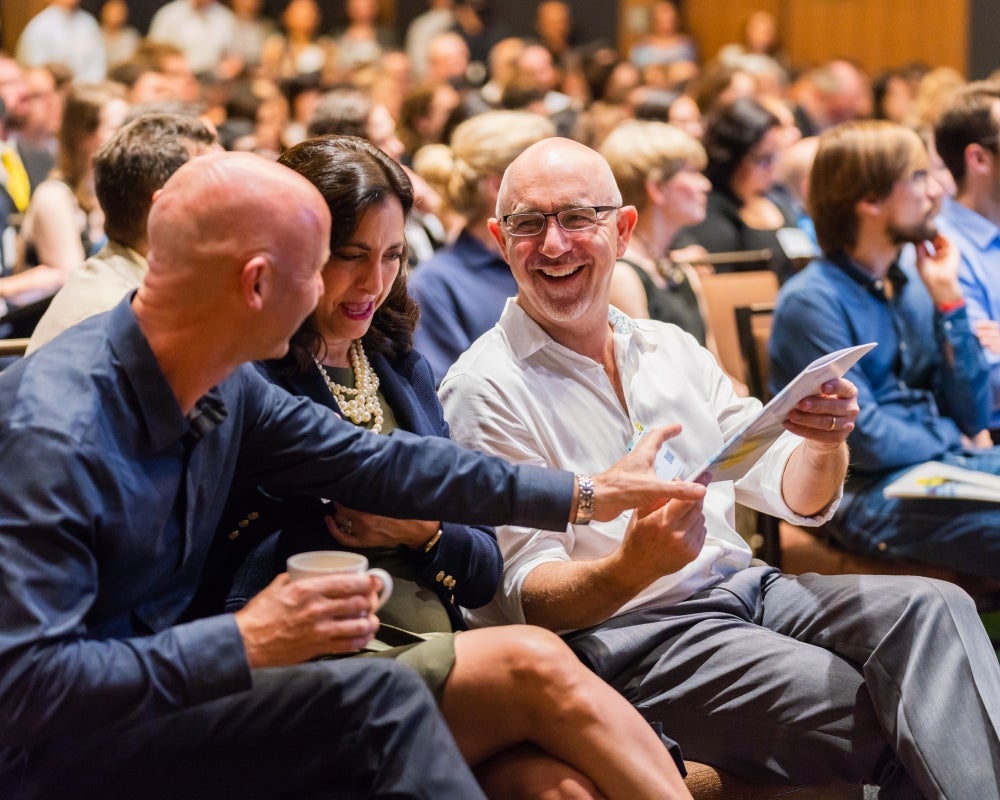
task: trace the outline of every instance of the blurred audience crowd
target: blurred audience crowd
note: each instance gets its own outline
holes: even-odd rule
[[[276,161],[312,181],[330,208],[334,233],[318,308],[300,327],[286,362],[270,362],[268,378],[376,432],[398,429],[437,438],[491,422],[487,413],[455,422],[456,375],[517,312],[509,298],[525,295],[524,254],[553,240],[586,240],[615,214],[617,252],[605,251],[607,278],[594,293],[597,342],[608,336],[607,303],[615,332],[633,331],[626,319],[669,333],[671,346],[716,369],[701,347],[722,359],[703,290],[717,273],[762,272],[776,287],[770,358],[774,393],[814,359],[836,349],[877,341],[880,347],[818,401],[832,403],[795,434],[850,447],[850,467],[841,499],[842,469],[826,476],[838,492],[795,521],[820,526],[844,548],[875,557],[935,563],[987,581],[1000,578],[996,511],[955,499],[928,515],[913,498],[887,498],[882,491],[916,464],[929,460],[1000,476],[1000,251],[1000,74],[974,82],[954,69],[913,62],[872,75],[852,60],[794,63],[773,13],[750,13],[739,39],[710,54],[684,26],[682,9],[671,0],[650,3],[645,32],[623,53],[614,39],[582,41],[569,2],[539,1],[530,36],[515,35],[497,0],[434,0],[404,28],[382,18],[378,0],[344,0],[340,19],[326,19],[318,0],[287,0],[272,20],[259,0],[168,0],[142,32],[130,23],[127,0],[106,0],[95,17],[73,0],[52,0],[26,25],[11,53],[0,52],[0,338],[32,337],[29,353],[156,275],[157,255],[147,231],[147,214],[173,173],[198,174],[187,162],[233,150],[231,184],[254,175],[279,190],[290,179]],[[510,538],[416,519],[397,523],[317,500],[308,520],[320,543],[410,549],[396,588],[432,586],[431,619],[399,630],[447,635],[483,621],[460,610],[509,594]],[[566,755],[560,729],[530,725],[476,746],[481,721],[453,713],[448,720],[470,765],[525,738],[569,763],[595,763],[593,779],[624,797],[635,783],[668,781],[679,798],[687,796],[674,765],[633,709],[609,692],[601,725],[646,743],[658,775],[622,775],[599,737]],[[511,632],[468,636],[445,660],[499,708],[517,694],[490,648],[519,652]],[[486,548],[490,570],[471,602],[465,571],[443,560],[455,540]],[[231,534],[216,536],[220,560],[236,563],[241,532],[266,520],[240,506]],[[716,401],[756,412],[741,377],[719,374]],[[520,640],[521,649],[546,648],[552,663],[582,669],[558,639]],[[543,624],[561,634],[615,618],[603,613]],[[539,279],[550,288],[584,268],[568,257]],[[545,172],[561,159],[581,168],[545,185]],[[534,373],[524,376],[526,399],[546,388]],[[451,415],[436,399],[441,383],[452,386]],[[713,524],[733,526],[729,496]],[[588,511],[586,474],[572,500]],[[198,246],[209,264],[212,237],[199,231]],[[975,662],[992,661],[993,652],[978,641]],[[226,529],[238,494],[235,489],[218,530]],[[248,187],[248,202],[276,209]],[[518,607],[503,623],[531,621]],[[750,563],[734,527],[731,545]],[[531,453],[520,443],[501,455]],[[479,662],[466,649],[481,640]],[[626,413],[626,386],[615,385]]]

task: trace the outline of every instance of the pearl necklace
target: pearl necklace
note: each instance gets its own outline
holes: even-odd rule
[[[355,387],[347,387],[333,381],[320,361],[314,355],[314,360],[324,379],[328,388],[342,412],[350,421],[357,425],[367,425],[372,432],[380,433],[384,421],[382,408],[378,398],[379,380],[364,351],[360,340],[353,340],[349,348],[349,356],[354,376]]]

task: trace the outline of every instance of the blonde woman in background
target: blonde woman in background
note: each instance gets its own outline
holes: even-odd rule
[[[410,288],[422,314],[414,336],[414,345],[428,360],[439,383],[451,365],[470,344],[497,323],[507,298],[517,294],[517,286],[486,224],[493,215],[502,175],[509,164],[529,145],[555,134],[554,126],[546,117],[522,111],[489,111],[464,121],[454,131],[450,145],[429,145],[418,151],[422,177],[441,192],[445,207],[466,221],[456,240],[439,251],[414,271]]]
[[[122,87],[109,81],[93,84],[76,84],[69,90],[59,134],[59,153],[54,171],[35,189],[21,225],[19,244],[19,266],[16,274],[0,279],[0,298],[15,305],[22,305],[53,294],[62,286],[69,271],[99,250],[104,242],[104,217],[94,190],[92,156],[123,122],[129,109]]]
[[[638,220],[624,255],[616,264],[612,277],[610,303],[631,317],[674,323],[692,335],[719,358],[701,301],[698,274],[688,261],[706,252],[698,245],[671,251],[671,246],[680,229],[704,220],[711,183],[702,173],[707,161],[705,150],[696,139],[673,125],[656,121],[628,120],[615,127],[599,150],[609,163],[626,205],[634,205],[639,211]],[[735,382],[745,395],[746,388]]]

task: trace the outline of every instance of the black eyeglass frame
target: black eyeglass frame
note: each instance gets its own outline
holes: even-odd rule
[[[548,217],[555,217],[557,223],[562,230],[568,233],[575,233],[590,229],[596,226],[599,221],[598,215],[612,211],[620,210],[621,206],[611,205],[586,206],[567,208],[552,212],[540,212],[536,211],[518,212],[500,217],[500,221],[505,230],[512,236],[523,237],[537,236],[546,230]],[[591,209],[595,214],[595,219],[584,227],[574,228],[567,228],[561,219],[562,215]],[[542,218],[541,224],[537,231],[526,233],[516,233],[510,229],[509,220],[514,217],[529,217],[535,219]]]

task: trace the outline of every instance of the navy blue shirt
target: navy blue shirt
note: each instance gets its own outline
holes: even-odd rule
[[[410,291],[420,308],[420,319],[414,335],[414,348],[430,362],[436,381],[439,385],[450,367],[469,346],[499,320],[507,299],[517,294],[517,285],[508,265],[499,254],[489,249],[464,230],[453,244],[438,251],[414,271],[410,284]]]
[[[940,457],[945,453],[962,449],[961,434],[972,435],[986,427],[989,417],[988,369],[964,308],[943,314],[937,311],[915,267],[894,265],[888,274],[894,289],[888,298],[884,281],[874,279],[842,255],[836,262],[821,257],[787,281],[779,293],[770,339],[771,389],[776,392],[815,358],[842,348],[874,341],[879,344],[845,375],[857,386],[860,412],[849,438],[852,472],[881,473]]]
[[[570,514],[573,474],[517,466],[465,450],[442,438],[419,437],[399,430],[383,437],[361,430],[305,399],[296,399],[245,365],[203,397],[190,415],[183,415],[126,299],[110,312],[88,319],[0,375],[0,671],[0,765],[11,762],[22,745],[124,723],[133,723],[250,687],[251,674],[233,616],[223,615],[176,624],[193,596],[230,485],[237,476],[274,490],[337,497],[357,509],[397,516],[563,529]]]

